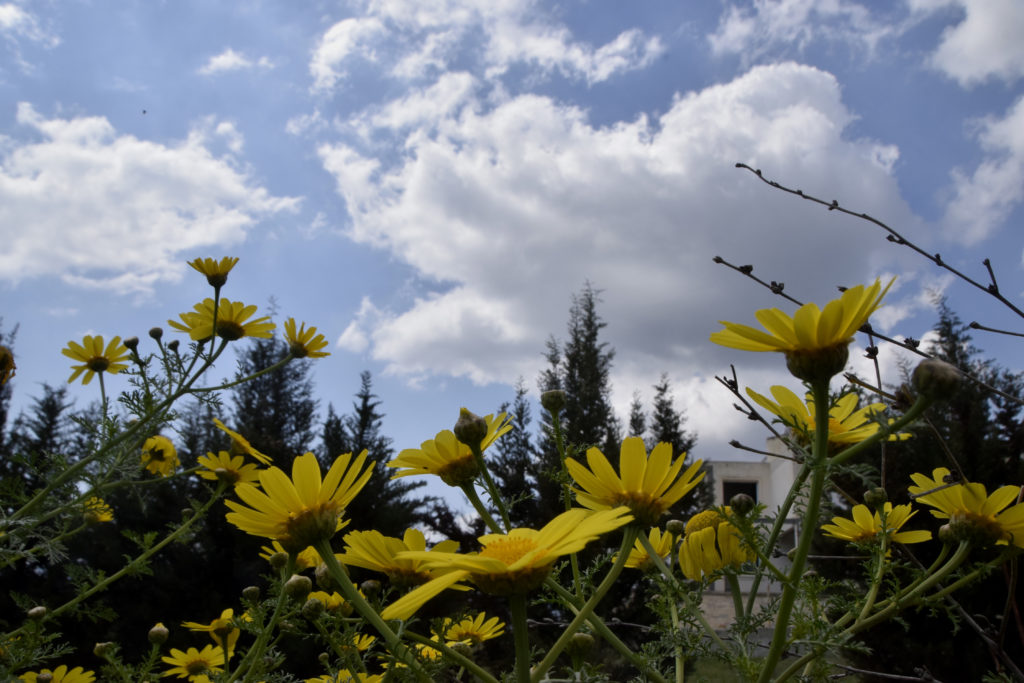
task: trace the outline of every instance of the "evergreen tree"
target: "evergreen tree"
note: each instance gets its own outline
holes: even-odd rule
[[[617,466],[620,447],[620,427],[611,406],[609,378],[615,351],[599,339],[600,331],[607,325],[597,312],[598,293],[588,281],[580,293],[572,297],[568,326],[568,340],[561,346],[553,337],[548,340],[545,357],[549,364],[538,379],[541,392],[557,389],[565,391],[566,403],[560,418],[564,439],[570,455],[583,453],[590,446],[600,447],[613,466]],[[560,477],[563,467],[555,444],[550,417],[545,410],[537,458],[531,471],[537,484],[537,512],[540,520],[547,521],[563,509]]]
[[[512,420],[513,429],[498,440],[491,448],[496,455],[489,458],[489,466],[504,499],[511,502],[510,516],[513,526],[527,526],[535,520],[534,500],[532,494],[535,482],[530,473],[536,454],[529,428],[532,418],[525,382],[521,377],[515,386],[515,396],[512,403],[504,402],[498,411],[508,413]]]
[[[647,428],[647,417],[644,411],[639,390],[635,390],[633,396],[630,406],[629,427],[629,436],[638,436],[642,437],[646,432]]]
[[[351,521],[350,530],[375,529],[388,536],[401,537],[408,527],[429,522],[427,507],[431,499],[411,496],[413,491],[425,485],[425,481],[412,481],[407,478],[391,480],[392,471],[385,466],[394,456],[393,440],[382,433],[383,415],[379,409],[381,402],[373,392],[371,373],[365,370],[360,376],[361,383],[351,415],[338,416],[330,404],[321,436],[326,463],[332,462],[338,455],[348,452],[357,455],[366,449],[370,466],[374,473],[361,491],[346,508],[345,517]]]
[[[7,426],[10,403],[13,391],[13,385],[9,377],[7,382],[0,385],[0,461],[6,461],[11,455],[7,430]],[[7,347],[13,355],[14,351],[14,343],[17,331],[17,326],[10,332],[4,332],[2,328],[3,320],[0,316],[0,345]]]
[[[66,452],[72,440],[72,427],[70,408],[74,404],[67,396],[67,385],[55,387],[43,382],[41,396],[33,399],[29,414],[21,412],[11,428],[11,451],[27,455],[40,456]]]
[[[234,408],[231,428],[243,435],[256,449],[273,458],[275,465],[287,471],[296,456],[311,449],[315,435],[314,428],[317,400],[313,398],[313,384],[308,360],[293,360],[282,367],[233,388]],[[239,351],[239,375],[246,376],[273,365],[288,353],[287,343],[279,339],[274,338],[255,342]]]

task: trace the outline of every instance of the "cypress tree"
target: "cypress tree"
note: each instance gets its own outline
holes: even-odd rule
[[[520,378],[515,387],[515,396],[512,403],[504,402],[498,411],[508,413],[512,420],[513,429],[501,438],[491,447],[496,455],[489,458],[489,466],[503,497],[511,503],[510,515],[513,526],[528,526],[537,519],[532,492],[536,482],[530,472],[532,465],[536,458],[536,449],[533,444],[529,428],[532,420],[531,408],[524,379]]]

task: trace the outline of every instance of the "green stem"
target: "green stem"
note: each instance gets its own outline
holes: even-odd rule
[[[266,649],[269,638],[273,633],[280,618],[281,609],[286,600],[285,584],[291,577],[294,571],[296,563],[296,553],[289,553],[286,565],[279,578],[281,584],[275,605],[269,621],[260,632],[256,641],[246,654],[239,662],[238,666],[225,683],[233,683],[244,671],[247,681],[253,665],[263,654]]]
[[[679,590],[678,595],[686,605],[689,612],[693,614],[700,623],[705,632],[724,652],[728,652],[730,649],[707,620],[702,611],[696,606],[692,604],[686,594]],[[649,541],[641,533],[640,537],[641,543],[647,551],[653,562],[669,584],[678,587],[678,583],[671,570],[654,550]]]
[[[407,665],[417,678],[425,683],[430,683],[430,679],[423,670],[414,653],[402,643],[399,637],[369,604],[356,589],[351,580],[344,572],[335,556],[328,539],[321,539],[314,545],[331,576],[338,585],[341,592],[345,598],[355,609],[383,638],[390,652]]]
[[[876,555],[878,566],[863,607],[858,617],[858,621],[867,617],[870,613],[874,606],[884,575],[886,563],[886,557],[889,547],[889,537],[886,528],[886,516],[883,508],[881,512],[882,526],[882,534],[881,543]]]
[[[499,683],[498,679],[496,678],[473,661],[441,642],[433,640],[421,635],[410,631],[405,631],[404,636],[415,642],[438,650],[447,658],[471,673],[473,676],[486,683]]]
[[[625,529],[621,546],[617,558],[607,574],[590,598],[542,660],[534,669],[530,679],[535,683],[541,679],[567,645],[572,637],[587,619],[618,577],[625,565],[629,552],[638,536],[639,528],[634,524],[629,524]]]
[[[503,533],[507,533],[512,527],[509,514],[504,500],[494,481],[490,474],[482,453],[479,443],[470,446],[475,462],[479,471],[483,477],[488,493],[493,503],[497,509],[504,524],[504,529]]]
[[[725,578],[729,586],[733,601],[736,622],[743,621],[745,614],[742,594],[737,575],[731,572],[725,574]]]
[[[531,653],[527,621],[527,600],[525,595],[512,595],[509,599],[515,650],[515,682],[520,683],[530,683],[530,665]]]
[[[861,453],[866,451],[884,439],[895,433],[921,416],[934,401],[919,394],[912,406],[900,417],[884,428],[879,430],[865,440],[850,446],[828,460],[831,465],[840,464]],[[827,392],[825,398],[828,399]]]
[[[668,683],[665,679],[657,672],[643,656],[634,652],[614,634],[598,615],[592,613],[588,619],[588,623],[594,631],[648,678],[656,683]],[[567,590],[549,577],[545,582],[545,586],[549,588],[565,602],[575,614],[579,613],[582,603],[574,594]]]
[[[501,529],[479,497],[472,482],[470,482],[460,486],[469,501],[491,531],[498,534],[504,534],[508,532]]]
[[[776,616],[776,621],[768,653],[764,661],[758,683],[768,683],[786,647],[788,630],[799,584],[803,576],[806,562],[818,524],[818,520],[826,476],[828,460],[829,379],[812,381],[811,388],[815,411],[814,445],[810,461],[811,481],[801,527],[801,534],[788,576],[789,580],[784,585]]]

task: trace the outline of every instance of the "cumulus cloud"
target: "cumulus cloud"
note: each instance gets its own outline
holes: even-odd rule
[[[197,249],[242,242],[248,229],[267,214],[296,210],[299,199],[273,196],[238,170],[232,158],[215,156],[208,147],[210,134],[224,137],[229,147],[242,142],[232,123],[204,120],[184,141],[166,146],[119,133],[104,117],[46,118],[27,103],[19,104],[17,124],[34,130],[36,141],[8,143],[0,160],[0,238],[6,246],[0,256],[0,279],[15,283],[30,277],[57,276],[76,286],[105,288],[122,292],[147,293],[159,281],[176,280],[183,270],[181,252],[192,255]]]
[[[871,11],[863,5],[849,0],[832,0],[828,2],[817,0],[754,0],[742,6],[730,3],[721,16],[718,29],[707,38],[714,53],[721,54],[740,54],[747,63],[755,62],[766,53],[794,49],[799,52],[815,41],[841,42],[873,53],[881,40],[894,34],[897,30],[891,21],[873,17]]]
[[[1002,118],[989,117],[978,122],[978,138],[986,157],[971,174],[956,170],[953,174],[955,194],[946,208],[945,221],[948,236],[955,241],[968,245],[976,244],[991,234],[1002,225],[1012,209],[1024,199],[1024,96],[1021,96]]]
[[[964,87],[972,86],[994,77],[1011,83],[1024,76],[1024,41],[1020,40],[1024,32],[1024,4],[1016,0],[951,0],[944,2],[927,2],[915,0],[910,4],[919,12],[929,12],[953,5],[964,11],[962,21],[944,30],[939,45],[931,56],[930,63]]]
[[[229,47],[222,52],[209,58],[208,62],[198,69],[198,73],[202,75],[212,75],[225,72],[249,69],[256,67],[263,68],[272,68],[274,63],[266,56],[261,57],[254,61]]]
[[[427,5],[406,0],[385,0],[365,4],[365,15],[344,19],[328,29],[315,50],[310,65],[315,90],[329,90],[344,80],[347,74],[346,67],[352,60],[387,61],[391,75],[399,78],[414,79],[444,72],[461,52],[470,51],[485,64],[487,77],[496,78],[516,64],[526,64],[541,74],[559,73],[568,78],[593,84],[606,80],[615,75],[646,67],[665,50],[658,36],[647,36],[637,29],[628,29],[599,47],[575,39],[567,28],[539,12],[534,3],[527,0],[509,0],[502,2],[482,2],[478,0],[448,0]]]
[[[41,43],[49,47],[54,47],[60,43],[59,38],[42,27],[37,17],[14,3],[0,4],[0,34],[10,41],[27,40],[32,42]]]
[[[671,370],[684,382],[728,365],[736,354],[710,346],[707,338],[721,320],[752,321],[752,309],[781,303],[711,261],[717,253],[737,263],[755,263],[761,277],[787,281],[787,291],[806,300],[828,300],[838,285],[862,282],[873,276],[887,257],[871,252],[859,227],[836,223],[836,216],[777,194],[732,166],[741,159],[806,190],[865,207],[906,227],[919,224],[902,201],[891,170],[893,147],[873,140],[846,140],[843,129],[855,118],[843,103],[836,78],[815,68],[787,63],[755,68],[731,82],[678,96],[663,116],[595,127],[584,110],[533,94],[492,101],[468,96],[456,107],[437,107],[435,117],[394,127],[391,119],[381,117],[379,135],[398,135],[400,158],[383,160],[352,144],[326,144],[318,151],[349,211],[351,239],[388,250],[396,259],[413,267],[429,286],[406,309],[359,317],[346,332],[346,346],[363,349],[398,375],[457,375],[482,383],[535,376],[548,334],[562,335],[571,295],[589,281],[603,293],[599,310],[608,322],[605,338],[630,362],[615,371],[655,381],[662,370]]]

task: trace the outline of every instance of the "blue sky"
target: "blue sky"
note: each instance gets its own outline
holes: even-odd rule
[[[760,443],[712,377],[736,363],[742,381],[765,394],[773,382],[797,388],[774,355],[740,354],[708,343],[719,319],[752,322],[755,308],[786,304],[711,261],[714,255],[754,266],[799,299],[825,302],[842,286],[898,274],[896,287],[874,323],[891,335],[922,337],[935,319],[930,292],[944,292],[964,318],[1019,329],[1003,312],[915,255],[890,246],[876,228],[773,191],[733,165],[744,161],[783,182],[878,217],[981,280],[981,258],[991,257],[1004,293],[1021,304],[1024,177],[1024,5],[1017,0],[669,2],[482,0],[310,2],[105,2],[52,1],[0,3],[0,310],[6,330],[18,324],[16,406],[70,374],[60,348],[86,334],[140,336],[209,295],[204,279],[184,264],[195,256],[240,256],[224,295],[263,307],[274,296],[280,313],[319,327],[332,342],[332,355],[314,366],[319,397],[347,410],[363,369],[372,371],[396,448],[412,447],[453,423],[462,404],[484,414],[511,397],[517,377],[535,387],[547,336],[563,338],[570,297],[588,281],[601,291],[606,340],[615,347],[614,399],[623,419],[635,388],[648,400],[660,373],[668,372],[705,458],[728,456],[730,437]],[[899,352],[883,349],[883,365],[894,382]],[[979,347],[1001,352],[1002,340],[978,337]],[[80,403],[96,398],[92,386],[74,390]],[[1021,367],[1012,346],[1001,362]]]

